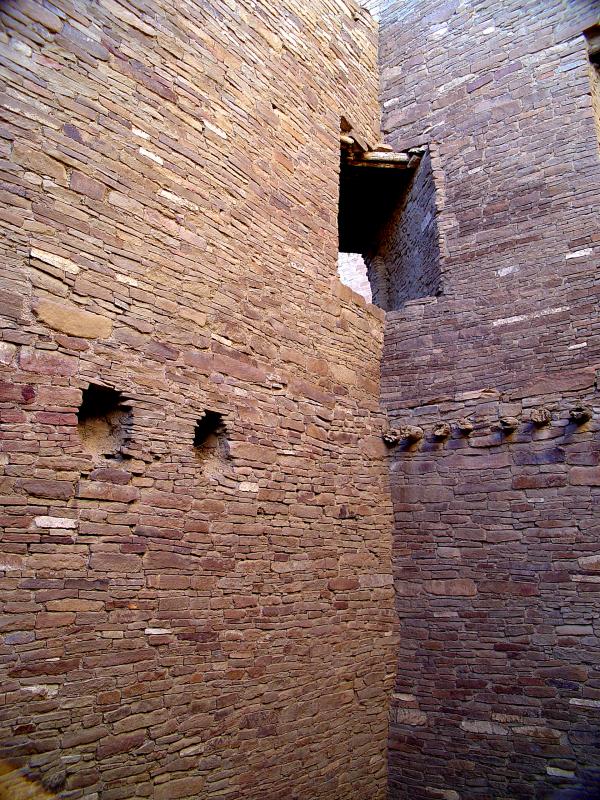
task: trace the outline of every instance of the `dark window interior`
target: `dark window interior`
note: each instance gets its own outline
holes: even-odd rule
[[[225,434],[225,424],[222,414],[209,410],[205,410],[203,415],[198,421],[195,427],[194,434],[194,447],[199,448],[217,446],[217,441],[219,437]]]
[[[425,149],[404,154],[382,153],[361,153],[351,144],[343,143],[341,151],[339,208],[338,213],[339,253],[357,253],[363,257],[374,303],[387,311],[400,309],[407,301],[440,294],[440,260],[433,176],[429,154]]]

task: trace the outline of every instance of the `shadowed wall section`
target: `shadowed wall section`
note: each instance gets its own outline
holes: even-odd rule
[[[383,314],[336,281],[339,118],[346,114],[366,141],[378,140],[376,24],[352,2],[217,2],[85,3],[8,0],[0,5],[2,69],[2,183],[0,403],[4,434],[0,456],[2,512],[1,753],[68,798],[174,798],[370,800],[386,796],[387,711],[395,666],[388,467],[380,436],[379,378]],[[89,409],[90,384],[98,401]]]
[[[383,398],[393,424],[418,426],[425,432],[421,441],[400,443],[393,456],[392,485],[396,526],[394,556],[395,582],[401,625],[399,667],[391,713],[390,772],[392,798],[430,799],[546,798],[582,781],[587,770],[597,766],[600,665],[597,507],[600,502],[598,271],[600,168],[584,32],[597,21],[598,5],[584,0],[565,3],[433,2],[389,2],[382,19],[381,56],[385,137],[396,150],[429,145],[438,210],[443,295],[414,300],[387,315],[382,385]],[[592,409],[590,419],[576,411],[580,406]]]
[[[401,309],[407,301],[419,298],[436,296],[441,290],[440,257],[436,216],[435,189],[430,154],[425,152],[410,181],[392,214],[381,226],[373,246],[367,253],[365,258],[374,302],[387,310]]]

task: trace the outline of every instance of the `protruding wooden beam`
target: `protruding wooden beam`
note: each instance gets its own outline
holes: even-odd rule
[[[413,169],[417,167],[420,161],[422,153],[421,151],[413,150],[406,152],[397,153],[387,149],[378,149],[355,153],[353,157],[348,160],[348,164],[353,167],[389,168],[400,169]]]
[[[400,153],[381,151],[368,151],[362,154],[362,160],[371,162],[392,163],[396,164],[400,163],[404,164],[408,164],[410,157],[407,153]]]

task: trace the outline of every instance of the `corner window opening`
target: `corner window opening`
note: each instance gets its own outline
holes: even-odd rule
[[[120,391],[100,385],[91,384],[82,392],[82,400],[78,413],[78,432],[85,451],[93,455],[107,458],[120,459],[124,458],[123,449],[129,442],[133,417],[131,408]]]
[[[439,294],[441,290],[440,259],[433,176],[429,154],[425,148],[417,148],[405,153],[394,153],[384,146],[375,151],[366,151],[357,144],[350,132],[342,126],[338,221],[339,243],[338,272],[341,282],[386,311],[400,309],[407,301]]]

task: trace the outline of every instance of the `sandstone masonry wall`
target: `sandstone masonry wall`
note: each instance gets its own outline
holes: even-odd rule
[[[376,141],[378,123],[375,24],[353,2],[142,2],[138,3],[7,0],[0,9],[2,287],[1,292],[2,540],[1,755],[23,765],[66,798],[316,798],[369,800],[385,797],[387,712],[395,665],[388,466],[380,437],[379,376],[383,314],[336,281],[339,120],[343,113],[367,141]],[[76,424],[83,391],[90,383],[116,389],[129,407],[127,431],[112,458],[92,453]],[[195,426],[207,409],[224,417],[218,445],[201,452],[193,447]]]
[[[392,484],[396,525],[394,558],[401,636],[390,745],[391,792],[394,798],[547,798],[558,788],[578,784],[598,760],[597,716],[600,700],[598,506],[600,499],[600,448],[598,283],[600,167],[583,30],[596,22],[598,8],[594,2],[424,2],[391,2],[383,13],[381,35],[383,126],[396,149],[430,145],[441,239],[443,294],[435,299],[416,300],[387,315],[381,392],[393,423],[420,425],[426,434],[419,443],[402,442],[393,455]],[[594,418],[582,424],[569,416],[579,402],[593,407]],[[439,422],[450,424],[449,434],[433,435]],[[472,433],[456,424],[466,416],[474,427]],[[551,420],[543,425],[542,408],[550,412]]]
[[[402,201],[380,232],[374,251],[367,256],[368,272],[373,288],[374,301],[381,307],[390,310],[400,309],[409,300],[425,297],[434,297],[440,289],[440,266],[439,233],[437,229],[435,187],[430,156],[425,152]]]

